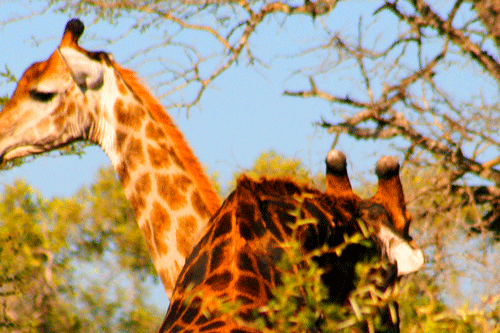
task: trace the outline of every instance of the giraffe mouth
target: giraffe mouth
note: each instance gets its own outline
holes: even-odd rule
[[[39,147],[31,145],[26,145],[22,146],[19,146],[12,149],[8,150],[2,155],[0,157],[0,162],[3,162],[12,160],[18,158],[24,157],[29,155],[41,153],[41,152],[46,151],[41,147]]]

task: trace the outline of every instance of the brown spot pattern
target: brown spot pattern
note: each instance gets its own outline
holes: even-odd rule
[[[183,194],[177,189],[176,185],[172,183],[169,176],[159,175],[157,178],[157,188],[160,195],[167,203],[172,210],[177,210],[183,207],[187,204],[187,200]]]
[[[207,220],[210,216],[210,213],[207,207],[203,201],[198,191],[194,191],[191,196],[191,203],[196,213],[203,218],[207,218]]]
[[[210,285],[210,287],[214,290],[223,290],[227,288],[233,279],[233,275],[229,271],[225,271],[219,274],[215,274],[211,276],[206,280],[206,284]]]
[[[256,277],[243,275],[238,278],[238,280],[235,286],[238,290],[244,293],[258,296],[260,293],[260,285],[259,281]]]
[[[197,229],[197,225],[196,220],[193,216],[190,215],[179,218],[179,227],[176,234],[177,242],[177,248],[180,254],[184,255],[186,258],[189,254],[193,244],[193,240],[196,235]]]
[[[133,209],[135,213],[136,219],[140,218],[145,207],[146,206],[146,202],[143,195],[138,195],[136,192],[135,194],[131,195],[129,199],[131,206]]]
[[[122,152],[125,143],[128,136],[128,134],[122,131],[118,130],[116,132],[116,136],[115,138],[116,144],[118,151]]]
[[[186,323],[189,323],[193,321],[198,315],[201,308],[202,301],[201,298],[195,298],[191,303],[187,309],[182,317],[182,321]]]
[[[220,244],[213,248],[213,249],[211,253],[210,266],[210,272],[212,272],[216,270],[222,264],[224,257],[223,255],[224,251],[224,245],[226,244]]]
[[[123,162],[119,164],[116,169],[118,176],[124,187],[128,187],[127,186],[130,181],[130,177],[126,164]]]
[[[114,106],[115,116],[119,123],[126,125],[128,125],[129,121],[129,118],[127,113],[124,107],[124,103],[121,99],[117,99]]]
[[[169,154],[174,162],[180,169],[185,170],[185,166],[184,165],[178,156],[173,147],[169,148]]]
[[[74,102],[70,101],[66,112],[67,116],[70,116],[74,114],[76,110],[76,107]]]
[[[165,133],[164,132],[159,126],[152,122],[149,122],[146,127],[146,129],[145,133],[147,138],[155,141],[159,141],[161,138],[165,137]]]
[[[52,113],[53,116],[55,117],[59,117],[63,116],[64,117],[67,113],[67,106],[64,99],[63,99],[57,107]]]
[[[158,234],[153,231],[154,235],[153,236],[155,246],[158,253],[163,254],[168,253],[168,246],[163,236],[163,234]]]
[[[144,164],[145,159],[142,147],[142,141],[139,139],[135,138],[131,138],[129,143],[127,147],[126,156],[126,162],[130,170],[131,171],[135,170],[138,165],[140,165]]]
[[[140,129],[142,122],[146,114],[143,107],[136,106],[132,108],[129,106],[125,106],[122,100],[118,99],[115,103],[114,107],[116,119],[120,124],[125,125],[132,128],[136,130]]]
[[[145,117],[147,113],[145,109],[142,105],[138,104],[136,104],[133,109],[132,111],[133,113],[133,117],[137,122],[133,127],[137,129],[141,126],[142,122],[142,121]]]
[[[160,230],[163,232],[167,232],[170,230],[171,222],[170,217],[166,209],[159,203],[155,201],[152,208],[151,215],[151,221],[153,225],[154,230]]]
[[[147,173],[139,177],[140,178],[136,181],[135,188],[135,189],[138,195],[143,196],[151,191],[151,180],[150,175]]]
[[[117,78],[117,83],[118,89],[121,95],[126,95],[128,93],[125,85],[120,78]]]
[[[192,183],[192,180],[188,177],[186,175],[180,174],[178,174],[173,176],[173,182],[182,192],[186,192],[188,188]]]
[[[148,145],[147,150],[147,154],[148,154],[151,165],[155,168],[165,168],[170,166],[170,157],[167,149],[163,148],[165,147],[155,148],[150,145]]]
[[[206,252],[202,252],[196,259],[186,270],[185,275],[190,282],[195,285],[202,283],[205,278],[206,272],[206,268],[208,260],[208,255]],[[190,285],[183,285],[184,289]]]
[[[59,116],[54,119],[54,125],[56,129],[56,131],[60,133],[63,132],[65,125],[66,117],[63,115]]]

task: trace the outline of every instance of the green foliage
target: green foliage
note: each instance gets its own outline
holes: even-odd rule
[[[420,282],[413,279],[402,286],[402,288],[399,292],[398,301],[400,305],[400,311],[402,318],[402,332],[408,331],[415,332],[429,332],[433,333],[442,332],[500,332],[500,304],[498,296],[491,298],[487,301],[490,307],[482,309],[471,309],[465,304],[459,307],[455,308],[448,307],[438,296],[440,291],[440,287],[432,283],[429,278],[422,274]]]
[[[209,177],[209,179],[214,189],[219,195],[222,199],[223,196],[221,187],[218,179],[219,177],[218,173],[217,172],[213,172]],[[208,175],[208,171],[205,167],[205,171]]]
[[[4,108],[2,107],[8,102],[9,98],[7,95],[3,95],[5,96],[0,96],[0,108]]]
[[[299,183],[304,184],[309,184],[321,189],[325,188],[324,175],[319,174],[314,176],[306,168],[300,160],[293,158],[284,157],[272,150],[271,151],[262,153],[254,162],[253,167],[249,170],[245,170],[245,174],[255,179],[265,176],[272,177],[290,178]],[[236,180],[239,175],[234,175],[231,187],[234,188],[236,184]]]
[[[147,303],[151,272],[152,268],[146,248],[122,190],[111,169],[102,169],[95,183],[71,198],[55,198],[47,200],[23,182],[17,182],[11,186],[6,186],[0,197],[0,295],[0,332],[118,332],[152,332],[159,326],[163,314],[155,307]]]
[[[296,222],[292,227],[293,231],[291,240],[287,241],[285,254],[277,267],[282,274],[282,284],[273,291],[274,298],[265,306],[258,309],[259,313],[265,314],[272,329],[267,328],[266,321],[260,317],[252,326],[263,332],[299,332],[314,331],[318,329],[323,332],[361,332],[368,328],[369,332],[382,327],[381,309],[395,300],[395,294],[390,287],[386,292],[382,292],[376,287],[383,283],[383,279],[378,272],[385,268],[386,263],[373,258],[368,261],[361,261],[356,265],[357,287],[349,297],[348,304],[343,305],[328,302],[328,290],[321,280],[322,270],[312,258],[327,252],[334,252],[340,256],[345,249],[353,245],[359,245],[370,248],[373,244],[369,237],[369,231],[363,227],[364,234],[358,233],[351,236],[344,235],[344,242],[333,248],[323,248],[312,251],[306,255],[302,252],[301,245],[294,235],[296,230],[303,224],[316,223],[316,221],[300,219],[301,204],[291,213],[298,218]],[[394,317],[396,313],[394,307],[390,307]]]
[[[12,83],[17,83],[18,80],[7,65],[5,65],[5,69],[4,71],[0,71],[0,79],[2,80],[2,84],[5,83],[7,84]]]
[[[29,331],[44,327],[44,331],[51,332],[71,330],[75,323],[75,319],[71,307],[62,306],[63,302],[58,293],[69,293],[70,291],[61,274],[66,271],[70,275],[72,271],[69,258],[65,256],[59,256],[58,252],[64,247],[63,240],[67,235],[67,230],[63,228],[54,228],[50,223],[56,215],[65,216],[67,223],[77,223],[54,202],[48,202],[26,184],[22,182],[17,182],[12,186],[7,186],[1,196],[0,211],[0,241],[2,245],[0,249],[0,296],[2,300],[2,308],[0,319],[0,331],[9,330]]]
[[[91,251],[96,257],[92,259],[102,259],[102,255],[111,248],[115,248],[121,255],[118,259],[121,266],[128,267],[136,272],[143,278],[155,274],[155,269],[151,262],[147,248],[135,221],[134,214],[126,198],[122,187],[115,174],[114,169],[109,168],[99,170],[96,182],[87,188],[81,190],[77,196],[80,203],[84,208],[84,222],[81,226],[84,240],[80,246],[87,247],[85,251]]]
[[[310,180],[311,176],[309,172],[304,168],[301,161],[291,158],[285,158],[272,150],[268,152],[263,152],[255,161],[252,169],[247,172],[247,175],[254,178],[260,178],[261,176],[272,175],[275,177],[289,177],[300,181],[307,182]]]

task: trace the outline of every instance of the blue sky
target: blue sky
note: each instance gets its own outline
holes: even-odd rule
[[[313,174],[324,171],[324,159],[333,141],[333,136],[311,125],[323,117],[329,120],[342,119],[332,115],[330,103],[316,99],[304,99],[282,96],[284,89],[308,89],[307,79],[301,78],[290,78],[291,72],[297,64],[275,55],[292,54],[314,43],[305,33],[312,31],[313,25],[310,18],[298,17],[296,22],[291,22],[281,27],[271,20],[271,34],[257,32],[250,42],[258,56],[270,65],[271,69],[249,67],[242,61],[215,80],[201,99],[201,109],[192,109],[188,118],[184,111],[170,110],[170,114],[209,173],[216,172],[224,190],[234,174],[250,168],[254,160],[264,151],[274,150],[283,155],[300,159]],[[84,184],[91,183],[98,168],[110,163],[99,147],[90,147],[82,157],[39,158],[32,162],[0,174],[0,183],[8,184],[18,177],[24,179],[46,197],[71,195]],[[11,24],[0,28],[0,42],[8,52],[2,52],[0,62],[7,65],[18,78],[32,62],[47,59],[59,43],[68,16],[48,13],[43,15]],[[143,35],[132,33],[128,38],[113,45],[105,45],[102,40],[88,38],[96,34],[101,37],[116,36],[126,31],[127,24],[106,25],[102,24],[92,25],[91,18],[82,17],[87,29],[79,44],[88,49],[105,49],[113,54],[118,61],[135,70],[134,61],[128,62],[130,55],[146,47]],[[356,167],[351,173],[367,172],[371,176],[375,158],[368,158],[376,153],[380,157],[380,150],[371,143],[342,139],[338,147],[347,153],[350,164]],[[156,95],[163,92],[155,88],[154,78],[148,75],[157,69],[149,66],[136,66],[139,74]],[[9,18],[10,13],[25,15],[32,9],[13,5],[0,5],[0,21]],[[0,94],[12,94],[15,85],[2,85],[0,89]],[[297,24],[304,28],[297,33]],[[296,43],[304,40],[304,47]]]

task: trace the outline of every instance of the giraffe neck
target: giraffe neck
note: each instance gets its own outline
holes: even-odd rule
[[[100,105],[101,112],[95,126],[89,135],[91,139],[101,145],[108,155],[124,187],[126,196],[133,209],[140,228],[145,238],[155,266],[160,276],[168,297],[172,294],[174,285],[187,257],[209,219],[220,206],[220,200],[204,173],[202,168],[181,134],[161,106],[139,82],[132,72],[116,66],[106,73],[105,81],[109,86],[113,81],[115,87],[104,87]]]

